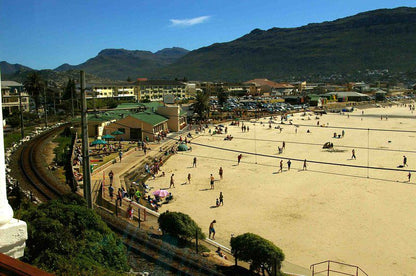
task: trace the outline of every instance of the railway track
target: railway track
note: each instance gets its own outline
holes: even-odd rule
[[[26,179],[29,185],[35,189],[43,200],[41,201],[55,199],[64,193],[64,192],[57,188],[58,186],[57,180],[48,176],[45,171],[46,169],[42,164],[40,151],[46,141],[52,136],[60,132],[67,125],[62,125],[62,126],[49,130],[25,143],[22,147],[20,154],[18,163],[22,173]]]
[[[181,254],[176,250],[168,250],[165,246],[153,241],[146,235],[139,235],[135,233],[138,231],[131,231],[134,227],[125,222],[119,223],[115,222],[116,218],[114,216],[98,211],[102,218],[112,230],[121,236],[126,247],[134,253],[139,255],[173,273],[179,275],[224,275],[206,262],[200,262],[195,256],[191,258],[185,256],[190,254]],[[45,141],[52,136],[60,132],[66,125],[63,125],[40,135],[27,142],[22,148],[19,159],[19,166],[22,173],[30,186],[34,188],[41,196],[43,201],[59,198],[64,192],[57,188],[57,181],[47,175],[40,159],[40,151]]]

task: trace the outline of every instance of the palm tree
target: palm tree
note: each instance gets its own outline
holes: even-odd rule
[[[35,102],[36,113],[38,110],[40,103],[40,96],[45,84],[44,81],[41,76],[38,72],[34,71],[28,75],[24,83],[25,88],[34,100]]]
[[[220,87],[217,91],[218,104],[223,107],[225,103],[226,103],[228,98],[228,94],[226,92],[223,87]]]
[[[207,93],[202,92],[198,91],[196,94],[196,100],[194,104],[193,105],[195,113],[196,113],[199,115],[200,119],[205,119],[206,117],[209,113],[210,106],[209,105],[209,94]]]

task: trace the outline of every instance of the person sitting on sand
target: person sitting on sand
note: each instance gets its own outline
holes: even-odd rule
[[[216,207],[219,207],[220,205],[219,199],[217,197],[216,202]]]
[[[228,260],[227,256],[223,253],[220,247],[218,247],[216,251],[217,254],[221,257],[227,260]]]
[[[173,197],[172,193],[168,193],[170,194],[165,198],[167,199],[165,199],[167,203],[173,199]]]

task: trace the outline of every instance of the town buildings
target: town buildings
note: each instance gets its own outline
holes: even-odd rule
[[[24,86],[20,83],[13,81],[2,81],[2,86],[1,90],[2,96],[2,109],[4,116],[8,116],[14,114],[12,113],[20,112],[20,100],[22,103],[22,107],[23,111],[29,111],[29,99],[28,95],[24,90]],[[20,97],[18,96],[20,91]]]

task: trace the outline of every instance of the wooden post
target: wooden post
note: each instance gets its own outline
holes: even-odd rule
[[[21,89],[19,89],[18,92],[19,100],[20,114],[20,118],[21,134],[21,139],[25,138],[24,137],[24,126],[23,111],[22,100]]]
[[[76,82],[75,81],[74,79],[73,82],[70,78],[69,82],[71,83],[69,83],[71,94],[71,114],[73,119],[74,117],[74,93],[75,91],[73,90],[72,83]]]
[[[46,87],[45,89],[46,84],[46,82],[43,88],[44,100],[44,113],[45,127],[49,126],[48,125],[47,118],[47,109],[46,104],[47,106],[46,95]]]
[[[327,270],[327,276],[329,276],[330,270],[330,261],[328,261]]]
[[[138,226],[139,230],[141,226],[141,209],[142,208],[138,207]]]

